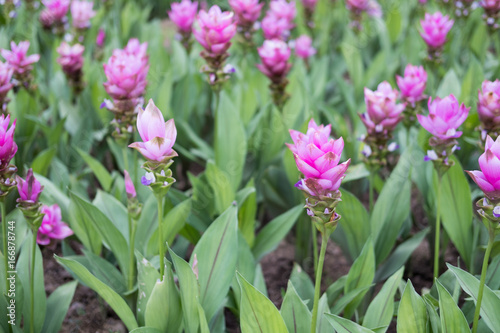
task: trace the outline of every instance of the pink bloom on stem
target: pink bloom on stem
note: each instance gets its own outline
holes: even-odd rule
[[[313,12],[315,10],[318,0],[301,0],[303,7]]]
[[[64,20],[69,8],[70,4],[70,0],[42,0],[42,4],[46,7],[46,15],[50,16],[52,18],[52,22],[60,21]]]
[[[220,8],[216,5],[213,5],[208,12],[201,10],[198,15],[197,20],[199,29],[195,29],[193,33],[196,39],[205,49],[211,56],[224,55],[231,45],[231,38],[236,34],[236,25],[233,20],[234,12],[222,12]]]
[[[107,63],[103,65],[105,74],[108,81],[103,84],[107,93],[115,100],[126,99],[132,99],[137,98],[143,95],[147,83],[146,78],[149,68],[147,61],[140,57],[123,51],[114,53],[109,59]]]
[[[0,61],[0,107],[1,109],[4,99],[5,99],[8,92],[13,86],[10,82],[13,74],[13,69],[7,64],[9,63],[4,63]]]
[[[465,171],[469,174],[479,187],[490,200],[496,201],[500,200],[500,137],[498,137],[495,142],[490,136],[487,136],[485,147],[485,152],[480,156],[478,161],[481,171]]]
[[[370,0],[346,0],[346,5],[347,9],[354,12],[355,11],[364,12],[362,11],[367,11],[369,7],[369,4]]]
[[[287,74],[291,67],[291,63],[288,62],[291,52],[289,47],[284,41],[278,40],[266,40],[262,47],[258,48],[258,52],[261,59],[262,63],[257,65],[257,68],[274,82],[279,82]]]
[[[372,91],[366,87],[364,91],[365,95],[365,103],[368,111],[364,114],[360,115],[362,121],[367,128],[369,135],[372,134],[388,132],[393,130],[402,119],[401,113],[405,110],[405,104],[397,104],[398,91],[392,88],[388,82],[385,81],[379,84],[376,91]]]
[[[254,22],[258,20],[261,14],[262,7],[264,6],[264,2],[260,3],[259,4],[259,0],[228,0],[229,4],[235,13],[236,15],[236,20],[238,24],[244,26],[253,25]]]
[[[14,133],[16,125],[16,119],[12,124],[9,129],[10,119],[10,115],[6,116],[2,114],[0,117],[0,170],[4,170],[8,165],[16,153],[18,148],[14,140]]]
[[[488,127],[495,128],[500,126],[500,82],[498,79],[493,82],[487,81],[482,82],[482,91],[479,89],[478,113],[480,121]]]
[[[39,181],[35,179],[32,169],[30,168],[27,173],[26,180],[22,179],[21,177],[17,176],[17,186],[20,197],[17,201],[27,202],[32,204],[36,204],[43,189]]]
[[[425,19],[421,21],[422,31],[419,33],[429,47],[435,49],[442,47],[445,44],[447,35],[451,29],[454,23],[447,15],[443,16],[441,12],[437,12],[433,14],[425,13]]]
[[[143,142],[136,142],[129,145],[130,148],[135,148],[147,159],[151,161],[163,162],[178,155],[172,148],[175,142],[177,134],[174,119],[171,119],[164,123],[164,118],[160,110],[155,105],[151,98],[146,108],[147,109],[140,109],[137,119],[137,128]]]
[[[417,113],[417,118],[420,124],[429,132],[434,136],[442,140],[457,138],[461,136],[462,132],[456,130],[467,118],[470,108],[466,108],[464,104],[459,105],[459,103],[453,94],[442,99],[437,97],[434,101],[429,97],[428,109],[429,107],[429,115],[425,116]]]
[[[60,46],[56,49],[60,56],[57,61],[62,67],[62,68],[65,73],[70,75],[79,72],[83,66],[83,58],[84,46],[77,44],[71,46],[65,42],[62,42]]]
[[[192,2],[189,0],[182,0],[180,3],[172,2],[171,7],[171,11],[168,11],[169,19],[177,26],[180,31],[187,32],[191,32],[194,21],[195,20],[198,8],[198,2]]]
[[[97,35],[96,40],[96,45],[101,48],[104,46],[104,42],[105,42],[106,35],[105,31],[101,28],[100,28]]]
[[[85,29],[90,27],[90,20],[94,17],[96,13],[93,9],[93,2],[88,2],[84,0],[83,1],[73,0],[71,4],[71,8],[72,24],[75,28],[80,29]]]
[[[14,70],[15,74],[21,75],[32,70],[32,64],[38,62],[41,57],[37,54],[27,56],[27,52],[30,45],[30,41],[23,41],[16,45],[15,42],[11,41],[11,50],[1,49],[0,54],[5,58],[7,62]]]
[[[424,92],[426,88],[427,78],[427,74],[422,66],[415,66],[408,64],[405,69],[404,78],[398,75],[396,76],[397,84],[401,92],[402,97],[408,102],[414,105],[415,103],[420,101],[425,98]]]
[[[484,8],[486,11],[495,12],[496,12],[500,11],[500,1],[498,0],[481,0],[480,2],[480,6]]]
[[[50,244],[51,239],[63,239],[69,236],[73,235],[73,232],[67,224],[62,221],[61,212],[60,208],[57,204],[53,204],[55,205],[49,206],[44,205],[41,209],[41,213],[45,215],[44,216],[40,227],[37,234],[37,243],[41,245],[46,245]]]
[[[131,38],[128,42],[124,49],[116,49],[113,51],[113,55],[125,54],[135,56],[142,60],[143,62],[147,63],[148,61],[147,50],[148,44],[149,43],[145,42],[141,44],[139,40],[136,38]]]
[[[323,195],[328,196],[339,189],[341,182],[350,163],[350,159],[343,163],[339,164],[344,145],[343,137],[336,140],[330,138],[331,125],[325,126],[318,126],[312,118],[306,134],[293,130],[289,130],[294,144],[286,144],[293,153],[298,168],[304,176],[295,186],[313,196]]]
[[[312,40],[309,36],[305,35],[301,35],[300,37],[295,40],[295,52],[297,56],[303,59],[306,59],[316,54],[316,50],[312,45]]]
[[[263,32],[265,39],[271,40],[272,39],[279,39],[283,40],[287,39],[290,34],[289,27],[289,22],[284,18],[280,18],[273,16],[268,15],[262,20],[261,24]]]
[[[136,197],[136,192],[133,181],[132,180],[127,170],[124,170],[125,188],[127,194],[129,198],[132,198]]]
[[[285,19],[288,23],[288,30],[291,30],[294,26],[293,22],[295,18],[297,13],[295,3],[294,1],[289,2],[285,0],[272,0],[269,5],[269,10],[266,16],[273,16],[280,19]]]

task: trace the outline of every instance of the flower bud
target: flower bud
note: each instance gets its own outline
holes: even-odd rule
[[[136,196],[136,192],[134,184],[127,170],[124,170],[125,188],[128,198],[135,198]]]
[[[422,66],[414,66],[410,64],[405,67],[404,78],[398,75],[396,76],[397,84],[401,92],[402,98],[413,106],[418,102],[425,98],[424,92],[426,87],[427,79],[427,73]]]

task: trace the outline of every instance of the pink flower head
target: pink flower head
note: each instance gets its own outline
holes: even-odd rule
[[[254,22],[258,20],[261,14],[262,7],[264,6],[264,2],[260,3],[259,4],[259,0],[228,0],[229,4],[235,13],[236,15],[236,20],[239,25],[244,26],[248,26],[253,25]]]
[[[69,8],[70,4],[70,0],[41,0],[42,4],[46,7],[46,11],[44,10],[46,14],[52,18],[52,22],[61,22],[64,20]]]
[[[289,22],[284,18],[279,18],[272,15],[268,15],[262,20],[261,24],[264,36],[264,38],[269,40],[273,39],[277,39],[286,40],[290,34],[289,27]]]
[[[208,53],[214,56],[225,54],[231,45],[231,38],[236,34],[236,25],[233,20],[234,13],[230,12],[222,12],[220,8],[216,5],[213,5],[208,12],[201,10],[198,15],[197,20],[199,29],[194,31],[193,33],[196,39],[205,49]]]
[[[315,10],[318,0],[301,0],[303,7],[311,11],[312,13]]]
[[[22,179],[21,177],[17,176],[17,186],[20,197],[17,201],[19,202],[21,201],[26,202],[32,204],[36,204],[43,189],[39,181],[35,179],[32,169],[30,168],[27,173],[26,180]]]
[[[21,75],[32,70],[32,64],[37,62],[41,57],[37,54],[27,56],[27,52],[30,45],[30,41],[23,41],[16,45],[15,42],[11,41],[11,50],[1,49],[0,53],[5,59],[11,68],[13,68],[16,74]]]
[[[70,75],[80,71],[83,66],[83,58],[84,46],[77,44],[71,46],[65,42],[62,42],[60,46],[56,49],[60,56],[57,61],[62,67],[63,71],[67,74]]]
[[[368,10],[370,0],[346,0],[346,5],[347,9],[353,12],[363,12]]]
[[[266,16],[273,16],[279,19],[285,19],[288,24],[288,30],[291,30],[294,26],[293,22],[295,18],[297,13],[295,3],[294,1],[289,2],[286,0],[272,0],[269,5],[269,10]]]
[[[13,74],[13,69],[7,64],[9,63],[4,63],[0,61],[0,108],[1,108],[4,100],[8,92],[13,86],[10,82]]]
[[[419,33],[429,47],[433,49],[437,49],[443,46],[446,41],[446,37],[448,33],[451,29],[454,23],[447,15],[443,16],[441,12],[437,12],[433,14],[425,13],[425,19],[421,21],[422,31]]]
[[[93,9],[93,2],[88,2],[84,0],[83,1],[73,0],[71,4],[71,15],[73,20],[72,23],[73,26],[78,29],[85,29],[90,27],[90,20],[94,17],[96,13]]]
[[[500,1],[498,0],[481,0],[479,5],[485,9],[485,11],[495,13],[499,11],[500,11]]]
[[[410,64],[405,67],[404,78],[398,75],[396,76],[397,84],[401,92],[403,99],[413,105],[421,100],[425,98],[424,92],[426,87],[427,78],[427,74],[422,66],[414,66]]]
[[[191,32],[193,23],[196,17],[197,12],[198,8],[198,2],[192,2],[189,0],[182,0],[180,3],[174,2],[171,5],[171,9],[168,13],[170,20],[177,26],[180,31],[187,32]]]
[[[108,81],[103,84],[108,94],[115,100],[126,99],[132,99],[137,98],[143,95],[147,83],[146,78],[149,68],[148,62],[144,60],[145,59],[132,54],[127,53],[122,50],[121,52],[117,52],[112,55],[106,64],[103,65],[105,74]]]
[[[262,47],[258,48],[258,52],[261,59],[262,63],[257,65],[257,68],[274,82],[279,82],[287,74],[291,67],[291,63],[288,62],[291,52],[289,47],[284,41],[278,40],[266,40]]]
[[[174,119],[171,119],[164,123],[164,118],[160,110],[155,105],[151,98],[146,108],[147,109],[140,109],[137,119],[137,128],[143,142],[136,142],[129,145],[130,148],[135,148],[147,159],[151,161],[162,162],[166,161],[178,155],[172,148],[176,140],[177,132],[175,126]]]
[[[101,48],[103,47],[105,41],[106,35],[105,31],[101,28],[100,28],[97,35],[96,40],[96,45]]]
[[[428,109],[429,107],[429,116],[424,116],[417,113],[417,118],[420,124],[429,132],[434,136],[442,140],[457,138],[461,136],[462,132],[456,130],[467,118],[470,108],[466,108],[464,104],[460,105],[454,95],[450,95],[442,99],[437,97],[434,101],[429,97]]]
[[[44,205],[41,209],[41,213],[45,215],[44,216],[40,227],[37,234],[37,243],[41,245],[46,245],[50,244],[50,239],[63,239],[72,235],[73,235],[73,232],[66,223],[62,222],[61,212],[60,208],[57,204],[53,204],[55,205],[49,206]]]
[[[129,198],[133,198],[136,197],[136,192],[133,181],[132,180],[127,170],[124,170],[125,188],[127,195]]]
[[[487,136],[485,147],[485,152],[480,156],[478,161],[481,171],[466,171],[490,200],[496,201],[500,200],[500,137],[498,137],[495,142],[490,136]]]
[[[500,126],[500,82],[498,79],[493,82],[487,81],[482,82],[482,90],[479,91],[478,111],[479,119],[484,125],[489,128],[496,128]]]
[[[289,130],[294,144],[286,144],[293,153],[298,168],[304,176],[295,186],[313,196],[329,196],[339,189],[341,182],[350,163],[350,159],[343,163],[339,164],[344,145],[343,137],[336,140],[330,138],[331,125],[325,126],[318,126],[311,118],[306,134],[293,130]]]
[[[401,113],[405,110],[405,104],[397,104],[398,91],[392,88],[388,82],[385,81],[379,84],[376,91],[372,91],[366,87],[364,91],[365,95],[365,103],[368,111],[364,114],[360,115],[362,121],[367,128],[369,135],[374,135],[378,133],[386,133],[392,131],[402,119]]]
[[[12,124],[9,129],[10,119],[10,115],[6,116],[2,114],[0,117],[0,170],[4,170],[8,165],[16,153],[18,148],[14,140],[14,133],[16,125],[16,119]]]
[[[148,44],[149,43],[145,42],[141,44],[139,40],[136,38],[131,38],[128,42],[124,49],[116,49],[113,51],[113,55],[118,55],[123,54],[135,56],[140,59],[144,62],[146,63],[148,62],[148,58],[147,51]]]
[[[312,40],[309,36],[305,35],[301,35],[300,37],[295,40],[295,52],[297,56],[301,58],[306,59],[316,54],[316,50],[312,45]]]

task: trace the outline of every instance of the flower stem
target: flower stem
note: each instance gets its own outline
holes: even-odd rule
[[[38,228],[34,228],[33,231],[32,249],[31,264],[31,269],[30,276],[31,274],[30,285],[30,290],[31,296],[30,301],[31,305],[30,310],[31,308],[30,315],[30,333],[34,333],[34,304],[35,300],[34,289],[34,280],[35,276],[34,272],[35,270],[36,248],[36,242],[37,238]]]
[[[438,176],[438,181],[437,204],[437,209],[435,229],[435,235],[434,258],[434,272],[433,276],[435,280],[439,275],[439,265],[440,243],[440,212],[441,190],[441,176]]]
[[[312,230],[313,251],[313,259],[314,271],[315,275],[317,271],[318,259],[318,253],[317,234],[317,230],[314,224],[311,224]]]
[[[311,333],[316,333],[316,328],[318,313],[318,307],[320,295],[321,281],[323,266],[327,245],[328,239],[328,235],[324,227],[321,233],[322,235],[322,240],[319,260],[318,265],[316,272],[315,286],[314,303],[313,308],[311,328]]]
[[[134,287],[135,273],[135,252],[134,254],[135,246],[135,239],[136,225],[136,221],[131,218],[130,213],[128,214],[129,232],[130,241],[129,246],[129,265],[128,280],[127,278],[128,284],[128,290],[130,291]]]
[[[128,171],[129,170],[128,167],[129,169],[128,161],[127,148],[128,150],[127,146],[125,146],[122,151],[123,155],[124,163],[124,169]]]
[[[374,202],[374,171],[372,170],[370,170],[369,179],[369,208],[370,214],[373,210]]]
[[[163,281],[164,269],[164,253],[165,255],[163,240],[162,224],[163,216],[163,206],[162,202],[163,202],[161,195],[157,195],[158,211],[158,238],[160,266],[160,277]]]
[[[472,333],[477,333],[477,328],[479,317],[485,283],[486,274],[490,255],[494,243],[495,235],[494,231],[490,227],[489,234],[489,240],[484,258],[482,266],[481,276],[480,281],[478,297],[474,316]]]

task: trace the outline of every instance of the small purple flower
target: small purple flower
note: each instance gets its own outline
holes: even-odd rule
[[[496,206],[493,211],[493,214],[495,218],[499,218],[500,216],[500,206]]]
[[[154,174],[151,172],[147,172],[141,179],[141,183],[145,186],[149,186],[150,185],[156,180]]]

